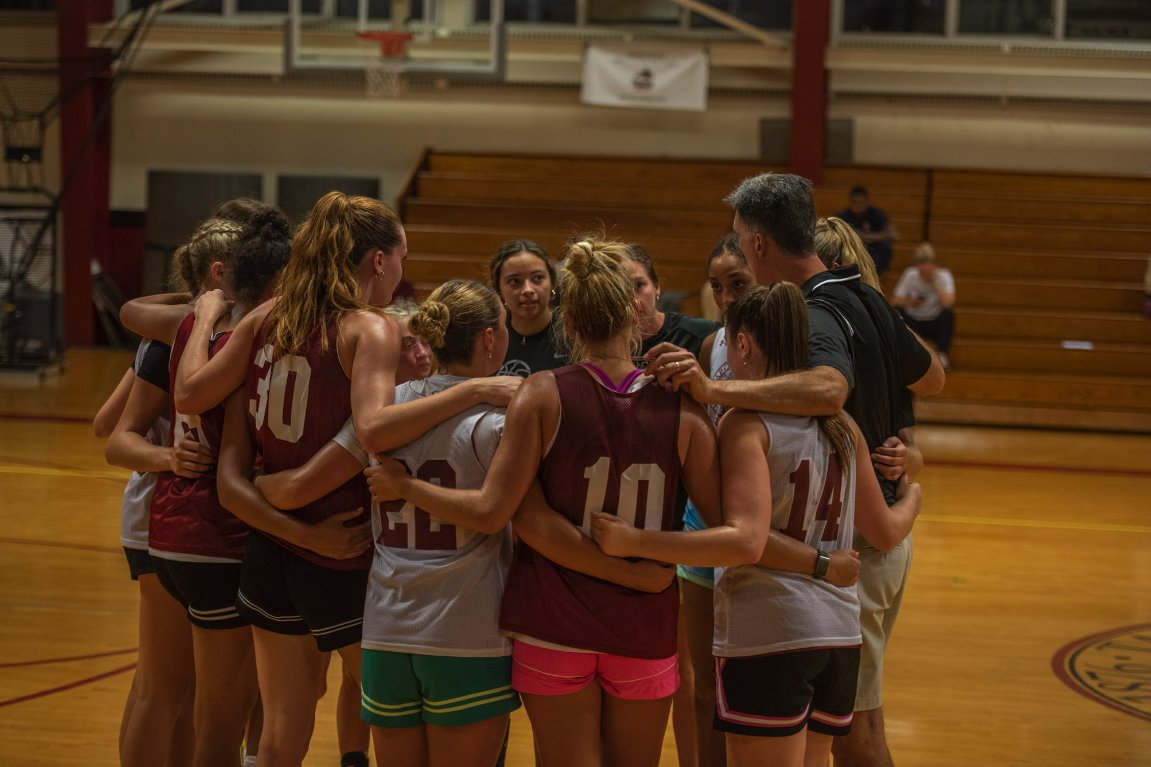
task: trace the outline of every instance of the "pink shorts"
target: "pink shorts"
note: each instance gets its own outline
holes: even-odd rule
[[[558,650],[539,646],[516,640],[513,646],[512,686],[518,693],[555,696],[575,693],[597,680],[604,691],[618,698],[629,700],[649,700],[665,698],[675,693],[679,685],[678,656],[657,660],[640,659],[601,653]]]

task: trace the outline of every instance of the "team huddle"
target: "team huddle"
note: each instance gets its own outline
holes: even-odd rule
[[[130,301],[121,319],[144,338],[134,364],[96,419],[110,462],[135,470],[123,503],[122,541],[141,594],[141,655],[119,738],[122,764],[300,765],[307,751],[333,650],[344,663],[337,718],[344,765],[366,765],[370,737],[378,764],[488,767],[502,762],[511,711],[526,707],[540,765],[657,765],[674,698],[677,747],[699,765],[823,765],[835,746],[836,764],[873,764],[883,742],[880,683],[883,649],[899,606],[910,557],[908,536],[921,506],[911,398],[942,388],[941,365],[877,291],[868,255],[849,226],[815,217],[809,182],[794,176],[768,173],[745,180],[728,198],[735,224],[703,261],[724,324],[660,310],[657,269],[642,246],[590,235],[571,239],[557,266],[535,242],[512,239],[490,259],[490,283],[450,279],[417,304],[394,300],[408,247],[401,221],[380,201],[333,192],[320,199],[293,234],[280,211],[248,199],[222,204],[173,257],[184,292]]]

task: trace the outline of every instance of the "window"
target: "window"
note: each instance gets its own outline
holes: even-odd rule
[[[959,34],[1016,35],[1051,35],[1054,24],[1052,0],[962,0],[959,5]]]
[[[1145,0],[1067,0],[1065,36],[1069,39],[1078,38],[1151,40],[1151,4]]]
[[[844,0],[843,32],[868,32],[940,35],[944,34],[946,0]]]
[[[577,18],[577,0],[505,0],[504,7],[505,21],[514,22],[559,23],[575,24]],[[489,22],[491,18],[491,0],[478,0],[476,4],[476,22]]]
[[[605,24],[653,24],[676,25],[680,23],[681,7],[669,0],[587,0],[588,24],[600,23]]]
[[[221,14],[223,9],[222,4],[222,0],[192,0],[167,11],[167,13],[192,14],[206,13],[217,14]],[[152,4],[151,0],[133,0],[132,4],[134,8],[142,8]]]
[[[790,30],[792,26],[792,0],[702,0],[705,4],[714,7],[750,24],[766,29],[779,30]],[[691,17],[691,26],[698,29],[722,27],[718,23],[694,13]]]
[[[55,10],[57,5],[56,0],[0,0],[0,10],[21,10],[50,11]]]
[[[389,19],[391,14],[391,0],[368,0],[367,11],[369,19]],[[358,18],[358,0],[337,0],[335,13],[338,18]]]
[[[246,14],[265,14],[288,15],[290,7],[290,0],[230,0],[190,0],[165,12],[172,14],[210,14],[227,18],[236,18]],[[306,16],[318,16],[322,14],[329,17],[343,19],[358,19],[359,0],[335,0],[334,4],[321,0],[301,0],[301,13]],[[367,0],[368,19],[391,22],[393,0]],[[409,20],[422,20],[424,0],[409,0]],[[138,10],[153,4],[156,0],[125,0],[129,9]],[[7,2],[32,2],[36,0],[0,0],[0,4]],[[39,0],[47,3],[51,0]]]
[[[367,0],[367,7],[368,18],[372,20],[392,21],[392,0]],[[336,0],[335,17],[353,19],[358,18],[358,0]],[[408,7],[409,19],[394,19],[398,23],[414,20],[420,20],[424,18],[423,0],[409,0]]]

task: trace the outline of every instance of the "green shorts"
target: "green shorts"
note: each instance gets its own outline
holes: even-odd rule
[[[520,707],[519,695],[511,688],[511,657],[470,657],[436,656],[364,649],[362,659],[362,718],[373,726],[385,728],[404,728],[427,724],[442,726],[463,726],[509,713]]]

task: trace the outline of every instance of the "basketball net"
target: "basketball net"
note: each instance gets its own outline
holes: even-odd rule
[[[365,49],[365,74],[366,94],[369,98],[382,99],[396,97],[402,92],[406,84],[403,74],[407,60],[406,45],[413,37],[412,33],[400,32],[368,31],[355,33]]]

